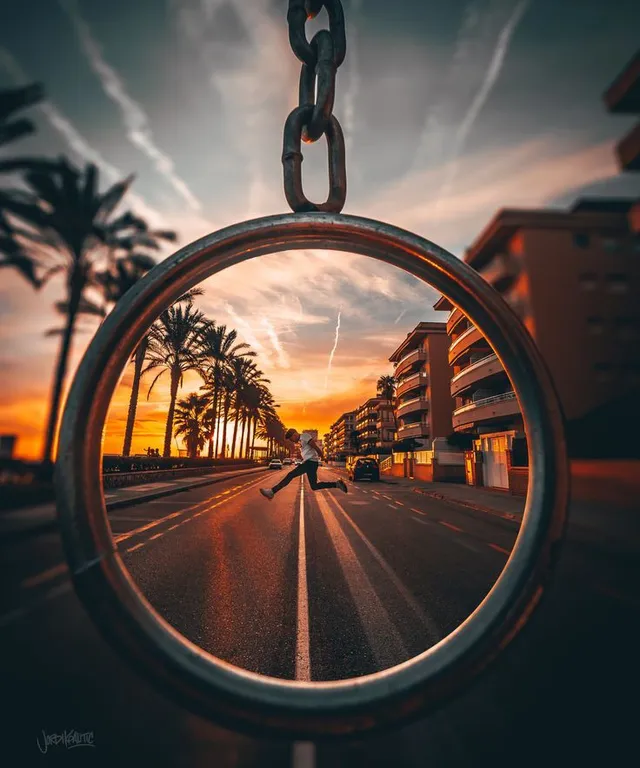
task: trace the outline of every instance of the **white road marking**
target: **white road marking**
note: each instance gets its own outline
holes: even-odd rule
[[[295,679],[307,682],[311,681],[310,642],[306,549],[304,503],[304,477],[300,477],[300,490],[298,565],[296,654],[295,665]],[[303,741],[294,743],[292,750],[292,768],[314,768],[316,763],[316,753],[315,746],[312,742]]]
[[[300,492],[299,527],[298,568],[297,603],[296,665],[295,670],[295,680],[311,681],[310,651],[308,594],[306,552],[304,502],[304,481],[301,477]]]
[[[137,544],[130,548],[124,551],[127,553],[135,551],[143,547],[148,543],[146,542],[142,542],[138,544]]]
[[[398,507],[393,504],[388,504],[388,506],[394,509],[399,509],[399,507]]]
[[[358,505],[360,506],[364,505],[368,505],[371,503],[367,501],[351,501],[349,502],[350,506]]]
[[[155,535],[150,537],[149,540],[149,541],[160,538],[161,537],[165,534],[163,533],[159,533]]]
[[[402,638],[376,591],[331,508],[324,496],[317,494],[316,499],[332,541],[368,642],[380,669],[388,668],[408,659],[409,653]],[[340,506],[333,497],[329,497],[336,505]]]
[[[422,607],[417,601],[379,551],[370,541],[361,529],[352,519],[338,501],[332,497],[332,500],[344,518],[360,537],[370,552],[383,569],[396,588],[404,598],[407,603],[422,622],[436,642],[441,639],[443,635],[437,623]],[[428,521],[423,521],[412,518],[418,522],[430,522]]]
[[[422,511],[415,508],[410,508],[412,512],[422,515],[426,515],[426,513]]]

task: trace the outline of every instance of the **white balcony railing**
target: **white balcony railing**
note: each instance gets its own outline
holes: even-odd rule
[[[497,395],[480,399],[454,410],[452,414],[456,415],[471,410],[475,408],[491,404],[505,401],[514,400],[516,397],[514,390],[509,392],[503,393]]]
[[[488,362],[492,360],[497,360],[497,355],[493,353],[478,360],[464,368],[458,373],[451,378],[451,382],[454,382],[463,376]]]
[[[472,325],[464,331],[450,344],[449,349],[450,352],[463,340],[468,336],[477,329]]]

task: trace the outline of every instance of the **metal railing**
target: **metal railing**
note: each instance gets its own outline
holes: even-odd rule
[[[453,376],[451,379],[452,384],[454,382],[464,375],[473,370],[477,368],[491,360],[498,359],[496,353],[492,353],[472,363]]]
[[[454,415],[482,406],[500,402],[517,399],[514,390],[501,394],[480,399],[454,410],[453,413]]]

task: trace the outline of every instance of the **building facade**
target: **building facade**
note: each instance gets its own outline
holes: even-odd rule
[[[568,424],[569,451],[573,454],[624,455],[633,447],[621,445],[625,414],[640,394],[640,315],[636,298],[640,295],[640,242],[630,219],[635,202],[614,200],[581,200],[570,211],[501,210],[467,251],[464,259],[503,295],[532,335],[551,372]],[[517,444],[524,436],[522,419],[510,380],[486,340],[467,318],[443,297],[434,308],[448,311],[449,359],[452,366],[451,393],[456,399],[452,422],[454,430],[476,437],[475,447],[482,465],[482,485],[501,488],[510,488],[509,472],[515,453],[521,454]]]
[[[367,400],[356,409],[355,416],[355,430],[357,434],[358,452],[362,454],[376,453],[379,436],[379,432],[377,424],[379,414],[378,407],[383,400],[378,397],[374,397]]]
[[[445,323],[421,322],[411,331],[389,358],[395,367],[396,391],[395,414],[397,427],[395,435],[396,444],[409,440],[417,441],[417,445],[427,446],[434,437],[447,437],[452,431],[452,421],[453,399],[450,391],[451,369],[448,359],[448,337]]]
[[[349,453],[353,453],[352,436],[355,429],[355,411],[350,411],[342,414],[331,426],[331,442],[330,459],[336,461],[343,461]]]
[[[376,410],[377,410],[376,427],[377,431],[376,442],[376,453],[390,453],[395,439],[395,432],[396,428],[393,403],[386,400],[381,400],[378,404]]]

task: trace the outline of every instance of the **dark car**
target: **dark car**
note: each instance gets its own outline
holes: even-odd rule
[[[354,482],[363,479],[368,479],[372,481],[380,481],[380,472],[378,460],[371,458],[359,458],[349,467],[349,479]]]

